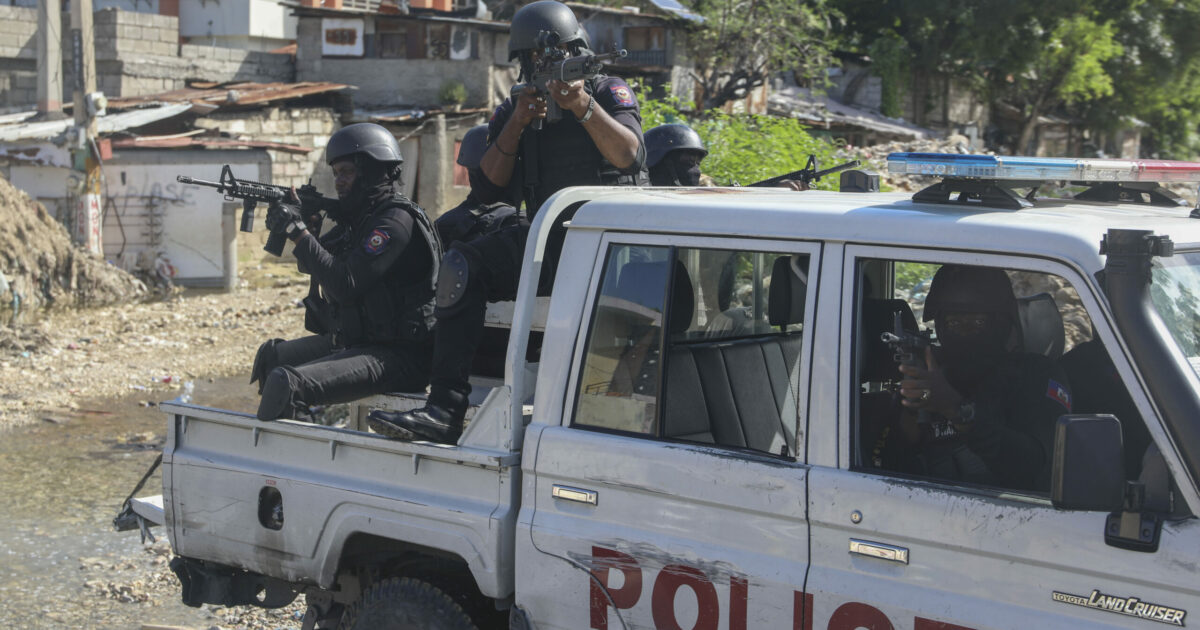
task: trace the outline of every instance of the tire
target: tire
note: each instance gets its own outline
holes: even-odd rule
[[[388,578],[370,586],[355,603],[346,610],[337,630],[479,630],[464,610],[444,591],[426,582],[411,578]]]

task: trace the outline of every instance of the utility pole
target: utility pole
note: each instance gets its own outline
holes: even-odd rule
[[[62,54],[61,5],[60,0],[43,0],[38,3],[37,61],[38,65],[37,94],[37,106],[39,119],[61,119],[66,117],[62,112],[63,85],[62,76]]]
[[[75,127],[70,134],[70,144],[73,156],[75,195],[73,219],[74,240],[90,252],[102,254],[101,221],[101,194],[103,174],[100,165],[96,140],[96,117],[104,108],[104,96],[96,92],[92,0],[71,0],[71,44],[74,73],[74,115]]]

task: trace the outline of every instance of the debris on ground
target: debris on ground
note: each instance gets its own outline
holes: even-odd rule
[[[66,229],[46,211],[44,206],[0,176],[0,323],[6,323],[24,313],[35,312],[44,308],[73,308],[125,303],[140,299],[146,292],[146,286],[133,276],[105,261],[101,256],[89,253],[74,245]]]

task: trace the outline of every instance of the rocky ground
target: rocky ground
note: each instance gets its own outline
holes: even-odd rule
[[[167,300],[75,311],[56,311],[35,322],[13,328],[0,328],[0,426],[13,426],[41,419],[53,421],[60,412],[78,408],[78,400],[119,395],[131,391],[144,392],[147,400],[163,399],[162,390],[178,389],[194,379],[247,374],[257,347],[263,340],[274,337],[288,338],[304,334],[300,302],[308,286],[297,276],[278,278],[274,285],[231,293],[181,293]]]

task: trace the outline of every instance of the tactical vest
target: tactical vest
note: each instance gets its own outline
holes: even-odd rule
[[[328,319],[332,325],[335,343],[342,346],[370,343],[420,342],[427,338],[434,325],[434,299],[442,249],[437,233],[421,208],[402,195],[397,194],[375,203],[353,229],[347,231],[332,243],[339,250],[330,252],[336,255],[344,253],[350,248],[360,247],[366,235],[363,229],[369,217],[392,207],[404,210],[413,220],[414,230],[424,241],[430,260],[430,270],[427,277],[412,279],[392,273],[386,275],[381,286],[364,294],[349,304],[328,303]],[[415,239],[409,242],[410,247],[416,243]]]
[[[584,127],[570,111],[564,111],[561,120],[552,124],[547,123],[541,131],[527,130],[522,136],[522,197],[525,203],[526,215],[531,221],[543,202],[559,190],[571,186],[600,185],[640,185],[639,176],[632,174],[624,174],[604,158]],[[594,94],[595,82],[590,80],[585,83],[586,92]]]

